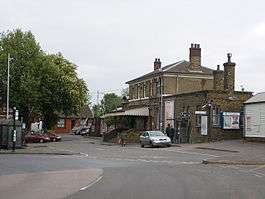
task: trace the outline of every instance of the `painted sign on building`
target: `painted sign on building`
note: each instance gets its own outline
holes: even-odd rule
[[[223,112],[222,115],[222,121],[223,119],[222,125],[223,129],[240,129],[240,113],[234,112]]]
[[[174,116],[174,101],[172,100],[170,101],[165,101],[165,125],[166,127],[169,123],[171,126],[171,127],[175,128],[174,121],[175,117]]]

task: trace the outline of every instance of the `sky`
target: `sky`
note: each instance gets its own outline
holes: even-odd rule
[[[227,60],[226,53],[232,53],[232,61],[236,63],[236,89],[240,90],[242,86],[247,90],[256,93],[265,91],[265,0],[225,0],[219,1],[207,0],[125,0],[15,0],[0,0],[0,32],[19,28],[25,31],[32,31],[44,51],[48,53],[55,53],[60,52],[69,60],[78,65],[78,75],[85,80],[92,96],[93,103],[97,102],[97,90],[100,94],[99,97],[108,92],[120,93],[126,86],[125,82],[153,70],[153,63],[155,58],[160,58],[163,66],[181,60],[188,60],[190,43],[197,43],[201,45],[202,51],[202,65],[210,68],[215,69],[217,64],[223,65]]]

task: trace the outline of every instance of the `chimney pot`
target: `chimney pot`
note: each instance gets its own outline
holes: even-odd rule
[[[228,59],[228,63],[232,63],[231,62],[232,53],[228,53],[227,55]]]
[[[155,58],[154,65],[154,70],[157,70],[161,68],[161,63],[160,58]]]
[[[190,69],[193,70],[201,70],[201,49],[199,48],[199,44],[191,44],[189,59],[190,57]]]
[[[217,69],[219,72],[220,68],[220,65],[217,65]]]

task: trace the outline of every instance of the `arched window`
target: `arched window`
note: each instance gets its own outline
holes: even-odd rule
[[[212,122],[213,126],[219,126],[220,124],[220,111],[218,107],[217,106],[213,106],[212,109]]]

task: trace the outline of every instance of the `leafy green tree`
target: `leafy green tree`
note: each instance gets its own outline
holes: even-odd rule
[[[103,115],[104,113],[103,112],[102,105],[100,104],[96,104],[92,106],[92,110],[94,114],[95,117],[99,117]]]
[[[84,81],[77,76],[76,70],[77,66],[66,59],[59,53],[55,55],[48,55],[44,53],[31,32],[23,32],[18,29],[17,30],[4,32],[0,36],[0,74],[1,82],[5,84],[5,80],[7,75],[7,56],[8,52],[12,56],[12,60],[10,70],[10,106],[16,106],[22,115],[28,123],[32,117],[43,117],[46,127],[50,128],[56,121],[59,115],[62,114],[68,115],[73,113],[78,114],[89,101],[88,90]]]
[[[122,97],[117,95],[114,93],[109,93],[105,94],[101,102],[102,107],[104,111],[104,113],[109,113],[116,109],[122,105]]]
[[[8,53],[11,55],[12,59],[10,63],[10,107],[16,106],[19,110],[21,115],[28,121],[38,110],[38,100],[39,96],[38,87],[39,82],[36,76],[37,68],[40,58],[43,54],[42,50],[31,32],[23,32],[18,29],[18,30],[3,32],[0,36],[0,78],[4,83],[6,88],[7,68],[7,59]]]

